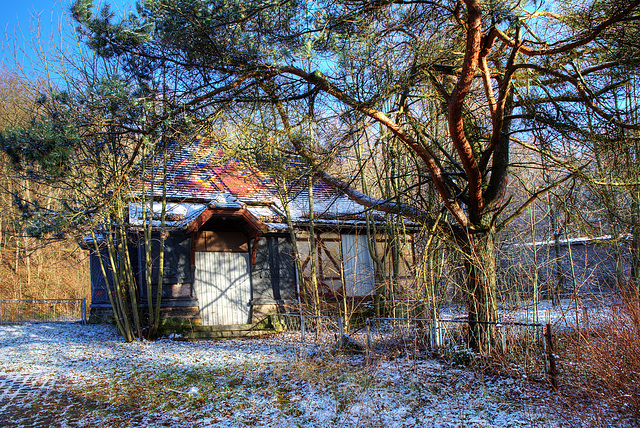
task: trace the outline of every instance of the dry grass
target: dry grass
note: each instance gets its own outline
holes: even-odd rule
[[[636,297],[624,296],[621,304],[614,306],[610,312],[594,323],[589,331],[578,332],[566,338],[566,353],[561,357],[566,361],[564,379],[565,387],[561,389],[562,395],[568,407],[589,420],[583,421],[592,426],[610,426],[615,421],[622,421],[630,426],[638,426],[640,422],[640,303]]]
[[[75,242],[56,242],[29,252],[27,256],[21,251],[16,259],[16,249],[9,247],[2,247],[0,261],[0,299],[47,298],[90,298],[88,253],[81,250]]]

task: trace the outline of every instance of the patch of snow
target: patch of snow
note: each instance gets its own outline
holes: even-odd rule
[[[207,209],[207,204],[179,203],[168,202],[166,205],[166,214],[165,227],[170,228],[179,228],[183,227],[195,219]],[[146,210],[145,215],[148,221],[152,217],[151,208],[153,208],[153,212],[152,225],[159,228],[161,224],[160,218],[160,214],[162,210],[162,205],[159,201],[152,204],[147,203],[143,205],[139,203],[128,203],[129,213],[129,223],[134,226],[143,226],[143,210]]]

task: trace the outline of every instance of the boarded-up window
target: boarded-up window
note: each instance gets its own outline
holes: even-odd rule
[[[395,277],[401,287],[405,287],[411,284],[414,279],[414,265],[412,236],[407,235],[395,237],[395,241],[389,237],[383,236],[376,239],[375,251],[374,255],[383,262],[388,281]]]
[[[308,232],[304,231],[300,231],[296,236],[297,242],[297,248],[299,256],[302,262],[302,265],[304,277],[310,277],[311,273],[310,252],[309,239],[308,241],[309,236]]]
[[[335,233],[322,233],[317,241],[318,255],[319,260],[318,265],[318,270],[321,282],[324,287],[334,291],[341,290],[343,284],[342,280],[341,238],[339,234]]]
[[[316,265],[316,272],[321,290],[337,292],[342,289],[341,244],[341,238],[339,234],[325,232],[316,234],[315,241],[316,255],[313,261]],[[310,254],[309,234],[305,230],[297,235],[297,239],[298,251],[302,262],[304,277],[310,280],[312,262]]]
[[[376,236],[373,257],[369,250],[369,238],[364,230],[359,234],[343,234],[323,232],[316,234],[316,270],[319,281],[323,290],[344,293],[348,296],[365,296],[375,293],[376,274],[385,275],[387,281],[395,279],[401,288],[408,286],[414,281],[412,236],[408,235],[395,237],[395,241],[383,234]],[[311,261],[307,231],[302,231],[297,234],[298,250],[302,261],[304,277],[309,280],[311,276]],[[373,262],[374,257],[383,262],[384,271],[376,272],[378,266]]]
[[[91,298],[93,304],[110,303],[109,297],[107,293],[107,287],[99,258],[93,249],[90,256]],[[111,292],[113,293],[113,271],[108,251],[105,245],[100,250],[103,266],[106,271]],[[135,276],[140,273],[136,243],[133,239],[129,241],[129,247],[130,263]],[[120,263],[119,262],[116,255],[116,263]]]
[[[164,240],[163,286],[162,297],[167,298],[189,297],[192,295],[191,286],[193,280],[191,266],[191,239],[189,235],[179,232],[173,232]],[[157,290],[161,244],[159,235],[154,233],[152,237],[151,254],[153,266],[151,274],[152,294],[154,297]],[[141,299],[146,300],[148,291],[147,286],[145,244],[143,238],[139,237],[140,248],[138,252],[139,274],[137,278],[140,285]]]

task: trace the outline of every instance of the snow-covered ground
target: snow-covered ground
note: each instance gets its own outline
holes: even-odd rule
[[[367,361],[361,356],[335,356],[318,354],[310,358],[300,358],[289,335],[260,339],[184,342],[167,339],[151,342],[125,344],[110,325],[58,324],[0,325],[0,426],[39,426],[37,421],[47,421],[51,426],[150,427],[161,426],[184,427],[236,427],[243,426],[288,427],[527,427],[563,426],[563,420],[545,404],[552,394],[546,386],[500,376],[490,376],[435,360],[414,360],[404,359]],[[25,382],[36,386],[21,395],[17,391]]]

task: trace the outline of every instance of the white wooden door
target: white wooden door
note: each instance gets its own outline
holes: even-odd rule
[[[195,252],[195,267],[194,290],[199,301],[201,317],[203,325],[214,325],[247,324],[249,320],[249,304],[251,297],[249,261],[249,253],[218,252]]]

